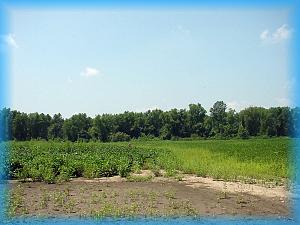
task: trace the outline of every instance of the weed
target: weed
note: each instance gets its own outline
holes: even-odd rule
[[[129,176],[127,177],[127,181],[132,182],[146,182],[151,180],[154,178],[150,175],[146,176]]]
[[[175,191],[169,190],[170,191],[165,191],[164,194],[165,197],[169,199],[176,199],[175,195]]]

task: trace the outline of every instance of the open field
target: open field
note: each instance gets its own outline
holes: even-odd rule
[[[125,177],[131,172],[135,172],[144,169],[150,169],[158,176],[161,169],[166,170],[166,176],[176,176],[181,172],[195,174],[199,176],[208,176],[216,179],[237,180],[241,180],[254,182],[259,180],[264,181],[273,181],[279,184],[291,176],[292,169],[291,160],[293,139],[284,138],[271,139],[225,140],[168,141],[136,141],[129,143],[125,142],[113,143],[102,143],[96,142],[82,143],[60,142],[33,141],[21,142],[10,142],[5,145],[9,153],[7,167],[7,171],[11,178],[16,179],[23,179],[30,178],[37,181],[42,181],[51,182],[68,180],[71,177],[82,177],[91,178],[118,175]]]
[[[185,173],[189,173],[196,174],[200,176],[208,176],[217,179],[241,180],[248,181],[262,180],[279,182],[291,176],[292,170],[292,155],[293,139],[285,138],[259,139],[258,138],[245,140],[236,139],[228,140],[209,140],[187,141],[160,141],[134,142],[134,146],[154,148],[158,148],[170,151],[175,158],[176,164],[170,165]],[[167,167],[168,162],[165,162],[164,166]]]
[[[10,183],[11,191],[8,211],[10,215],[50,216],[48,215],[87,216],[99,217],[108,216],[159,216],[222,215],[289,216],[288,186],[291,174],[291,164],[289,160],[291,156],[292,139],[286,138],[271,138],[273,139],[223,140],[139,141],[111,143],[89,142],[79,142],[81,143],[41,141],[13,142],[2,144],[8,149],[7,165],[6,169],[11,179]]]

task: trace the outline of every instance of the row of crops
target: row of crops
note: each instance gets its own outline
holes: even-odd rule
[[[134,147],[130,145],[116,145],[101,143],[82,143],[60,142],[32,141],[26,142],[9,142],[1,146],[7,149],[7,153],[5,169],[10,179],[23,179],[30,178],[36,181],[54,182],[67,180],[72,177],[84,177],[88,178],[107,177],[117,175],[124,177],[128,176],[130,172],[144,168],[151,169],[160,166],[161,157],[166,157],[166,152],[159,151],[154,149],[138,147]]]
[[[178,171],[204,176],[212,177],[216,179],[237,180],[260,180],[275,181],[290,178],[293,173],[293,147],[295,140],[287,138],[273,138],[271,139],[227,140],[202,140],[180,141],[143,141],[112,143],[88,142],[75,142],[33,141],[0,143],[0,148],[6,148],[7,151],[0,151],[0,165],[3,158],[6,160],[4,171],[0,169],[0,174],[8,175],[10,179],[25,179],[30,178],[36,181],[54,182],[67,180],[72,177],[81,177],[92,178],[119,175],[126,178],[132,172],[136,172],[142,169],[149,169],[160,176],[160,169],[164,169],[167,176],[175,176]],[[6,155],[1,154],[6,152]]]

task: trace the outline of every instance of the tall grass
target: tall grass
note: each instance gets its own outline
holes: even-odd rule
[[[292,150],[292,139],[286,138],[272,138],[272,139],[224,140],[208,140],[186,141],[158,141],[134,142],[134,145],[141,146],[147,146],[153,148],[158,148],[170,151],[173,155],[174,159],[171,166],[186,173],[192,173],[201,176],[209,176],[218,179],[243,180],[247,179],[252,180],[257,179],[271,181],[280,181],[291,176],[292,168],[291,162],[289,161]],[[162,166],[170,167],[170,159],[167,157],[161,161]]]

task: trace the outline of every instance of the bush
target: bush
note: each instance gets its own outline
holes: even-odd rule
[[[247,130],[248,129],[246,129],[241,125],[240,124],[238,131],[238,136],[243,139],[248,139],[249,138],[249,134]]]
[[[177,136],[172,136],[171,139],[173,141],[178,141],[179,139],[179,137]]]
[[[122,132],[118,132],[114,134],[113,133],[110,137],[110,140],[113,142],[130,141],[130,136],[127,134]]]
[[[143,132],[140,137],[137,139],[140,141],[145,141],[156,140],[158,139],[154,137],[156,136],[149,134],[150,135],[145,135]]]
[[[189,137],[193,140],[201,139],[200,138],[198,134],[193,134],[195,133],[191,134],[191,137]]]

